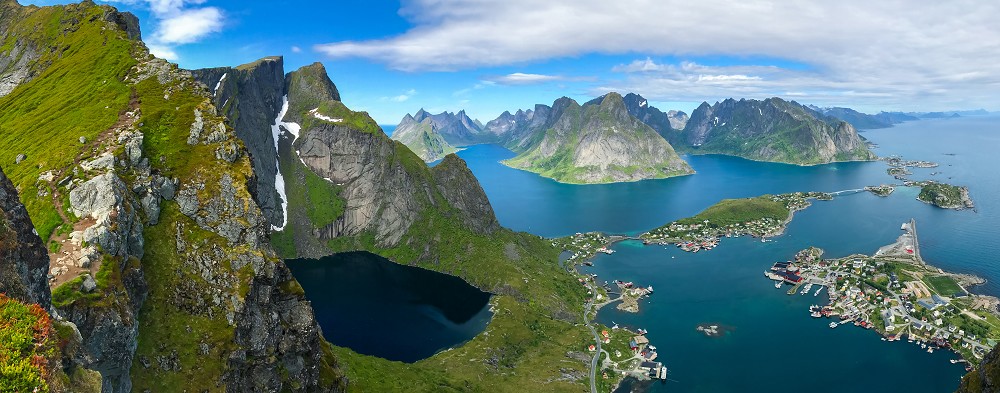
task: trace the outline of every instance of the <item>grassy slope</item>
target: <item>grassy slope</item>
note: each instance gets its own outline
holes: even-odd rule
[[[92,152],[83,152],[79,137],[94,140],[117,121],[120,111],[126,109],[132,90],[123,80],[143,52],[141,44],[125,39],[124,33],[98,22],[109,8],[85,4],[62,7],[24,8],[29,13],[14,33],[5,37],[0,50],[9,51],[14,39],[33,39],[57,50],[45,54],[39,63],[51,64],[44,72],[0,100],[0,158],[5,163],[21,152],[29,157],[19,165],[5,165],[6,173],[21,190],[22,197],[43,239],[62,224],[50,197],[38,196],[35,183],[40,173],[50,170],[71,169],[76,157],[87,160]],[[218,244],[234,252],[253,253],[260,252],[245,246],[231,247],[219,236],[201,229],[190,219],[179,212],[176,202],[164,202],[160,225],[145,228],[146,252],[141,264],[149,285],[149,295],[139,315],[140,334],[135,365],[131,368],[135,391],[188,388],[200,390],[223,391],[226,387],[217,383],[228,361],[226,355],[232,347],[233,328],[220,315],[213,318],[191,314],[175,305],[174,288],[183,283],[195,283],[197,288],[209,288],[176,253],[174,239],[180,234],[188,243]],[[169,98],[165,98],[166,87],[153,77],[134,86],[142,111],[140,130],[145,134],[144,149],[155,171],[166,177],[178,178],[183,185],[198,178],[212,188],[225,172],[231,175],[240,195],[250,196],[244,187],[252,173],[247,159],[229,165],[215,159],[214,146],[186,144],[194,108],[205,103],[206,99],[195,93],[190,84],[172,87]],[[97,277],[99,295],[82,295],[71,285],[60,287],[55,292],[57,305],[83,301],[92,306],[110,305],[125,301],[117,268],[121,261],[107,261]],[[153,359],[164,351],[178,350],[179,372],[142,367],[139,358]],[[250,270],[233,271],[226,261],[217,261],[219,267],[238,277],[240,291],[244,294],[250,279]],[[207,355],[196,354],[199,342],[208,342],[212,348]],[[322,373],[329,377],[333,371],[324,363]],[[139,260],[127,261],[132,266],[139,265]]]
[[[357,354],[345,348],[332,348],[342,361],[352,391],[521,391],[540,388],[546,391],[580,391],[580,381],[555,381],[561,376],[560,369],[584,370],[585,364],[565,358],[566,351],[575,348],[588,339],[587,332],[581,327],[552,319],[553,313],[578,319],[585,294],[583,288],[557,264],[559,251],[545,240],[532,235],[502,230],[490,236],[479,235],[468,230],[440,195],[435,192],[436,207],[426,207],[397,247],[380,248],[371,234],[333,240],[323,246],[333,252],[364,250],[384,256],[398,263],[417,266],[462,277],[477,287],[503,294],[493,299],[497,311],[485,334],[481,334],[465,345],[413,364],[405,364]],[[325,187],[327,192],[338,192],[337,186],[325,181],[318,183],[288,181],[289,215],[294,217],[297,210],[310,208],[318,202],[307,197],[318,187]],[[433,182],[432,172],[421,159],[399,142],[395,142],[395,163],[419,180]],[[272,241],[284,256],[294,256],[295,248],[291,232],[310,233],[312,228],[290,228],[272,235]],[[281,169],[286,179],[316,176],[294,157],[282,157]],[[303,132],[307,132],[313,120],[304,115]],[[513,250],[519,258],[511,259],[508,250]],[[317,228],[324,223],[311,220]],[[335,198],[331,203],[343,203]]]
[[[45,171],[69,167],[81,149],[80,136],[92,140],[117,121],[119,112],[128,104],[129,90],[122,80],[135,61],[129,54],[130,42],[112,38],[116,32],[105,30],[98,23],[79,23],[76,31],[64,35],[63,28],[74,20],[85,20],[102,16],[103,8],[72,5],[64,7],[24,8],[28,15],[3,39],[0,51],[9,52],[14,42],[20,39],[46,43],[43,47],[61,48],[51,52],[45,51],[38,63],[52,63],[47,69],[31,81],[20,86],[8,95],[0,98],[0,163],[19,190],[40,236],[45,240],[62,223],[50,198],[32,197],[37,195],[36,179]],[[18,165],[12,165],[16,154],[27,154],[27,160]]]
[[[701,223],[708,219],[712,226],[724,227],[729,225],[767,218],[783,221],[788,218],[790,211],[782,202],[774,201],[770,196],[763,196],[754,198],[740,199],[729,199],[723,200],[692,217],[678,220],[678,224],[692,224]]]
[[[447,155],[458,151],[458,149],[447,143],[441,135],[435,131],[431,125],[424,123],[416,125],[419,129],[401,138],[395,138],[405,145],[422,159],[426,161],[435,161],[442,158]]]

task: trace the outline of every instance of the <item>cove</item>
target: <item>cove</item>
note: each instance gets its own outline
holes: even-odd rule
[[[459,278],[419,268],[400,265],[374,254],[363,252],[338,253],[318,260],[298,259],[285,261],[304,290],[307,298],[311,302],[324,336],[333,345],[349,348],[359,353],[402,362],[413,362],[433,356],[437,352],[462,344],[484,330],[492,317],[489,307],[490,294],[481,291]]]

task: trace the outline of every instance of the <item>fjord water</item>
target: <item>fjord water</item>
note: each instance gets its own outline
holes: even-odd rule
[[[488,303],[490,295],[455,277],[419,268],[400,265],[371,253],[354,252],[338,254],[318,260],[299,259],[286,262],[305,291],[307,298],[311,301],[325,338],[335,345],[350,348],[359,353],[406,362],[412,362],[429,357],[441,350],[453,347],[466,341],[483,331],[491,318]]]
[[[990,281],[972,291],[1000,296],[1000,267],[996,256],[1000,249],[996,237],[1000,220],[1000,177],[993,168],[1000,168],[1000,118],[974,117],[956,119],[916,121],[862,134],[879,145],[875,152],[881,156],[901,155],[908,159],[939,162],[940,168],[914,170],[913,180],[932,179],[970,187],[977,211],[946,211],[916,201],[917,189],[900,188],[887,199],[864,193],[843,196],[797,213],[786,234],[766,243],[747,239],[726,239],[714,251],[691,254],[674,249],[631,242],[616,244],[614,255],[601,255],[587,272],[598,274],[600,280],[621,279],[655,287],[656,291],[637,314],[624,314],[609,306],[598,315],[601,322],[648,329],[650,339],[671,371],[672,382],[652,385],[653,391],[710,392],[728,391],[815,392],[896,391],[919,392],[953,392],[964,369],[947,361],[957,357],[943,350],[930,355],[911,344],[882,342],[875,333],[848,325],[830,330],[826,320],[809,318],[807,306],[824,301],[825,295],[788,296],[761,275],[773,262],[790,259],[796,251],[815,245],[826,250],[828,258],[872,252],[896,239],[901,222],[916,218],[923,257],[934,265],[950,271],[976,274]],[[886,174],[883,162],[843,163],[810,167],[754,162],[725,156],[685,156],[697,173],[688,177],[606,185],[565,185],[498,164],[514,154],[498,146],[474,146],[460,152],[482,184],[504,226],[545,236],[561,236],[593,230],[634,234],[694,214],[722,199],[798,191],[837,191],[898,182]],[[731,334],[715,339],[703,336],[694,327],[707,322],[733,327]]]

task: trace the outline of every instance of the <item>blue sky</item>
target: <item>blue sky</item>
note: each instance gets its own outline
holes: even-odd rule
[[[1000,52],[992,46],[1000,40],[1000,4],[978,1],[937,2],[905,0],[780,3],[758,0],[683,2],[668,0],[538,0],[268,1],[196,0],[115,0],[105,2],[139,15],[146,44],[157,54],[190,69],[247,63],[265,56],[283,55],[288,71],[315,61],[323,61],[349,108],[368,111],[380,124],[396,124],[404,114],[424,108],[432,112],[465,110],[486,123],[504,111],[530,107],[566,96],[582,101],[609,91],[640,93],[662,110],[678,109],[690,112],[700,101],[778,96],[822,106],[849,106],[863,111],[902,110],[1000,109]],[[36,0],[33,4],[46,5],[52,1]]]

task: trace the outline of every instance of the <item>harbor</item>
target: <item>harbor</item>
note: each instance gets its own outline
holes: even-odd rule
[[[951,350],[962,358],[952,363],[963,362],[968,370],[984,356],[1000,339],[1000,323],[997,298],[969,293],[965,288],[982,280],[965,275],[951,274],[927,264],[920,256],[915,220],[911,220],[900,227],[903,232],[895,243],[880,248],[873,256],[855,255],[837,259],[822,259],[823,251],[814,247],[798,252],[793,260],[774,263],[763,275],[776,282],[776,287],[792,286],[786,293],[806,295],[814,287],[820,287],[812,294],[817,297],[823,289],[827,289],[827,305],[811,305],[807,311],[814,318],[828,318],[834,320],[829,323],[830,328],[848,324],[878,332],[884,341],[891,342],[904,339],[929,353],[939,350]]]

